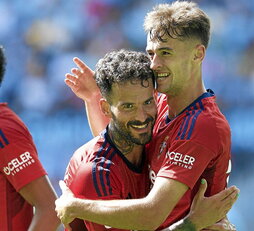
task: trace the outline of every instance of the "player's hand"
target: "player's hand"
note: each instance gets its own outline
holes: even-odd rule
[[[204,229],[201,230],[204,231],[236,231],[236,226],[231,223],[230,222],[227,218],[225,218],[220,221]]]
[[[66,85],[70,87],[71,89],[75,94],[75,95],[85,101],[89,101],[94,95],[100,94],[99,88],[98,88],[96,83],[93,77],[94,73],[83,61],[76,57],[72,59],[77,66],[77,68],[72,68],[71,70],[71,74],[69,73],[68,72],[65,76],[65,81]]]
[[[189,218],[193,224],[195,224],[198,231],[203,228],[208,227],[217,222],[223,219],[231,208],[237,199],[240,191],[237,187],[233,186],[230,187],[210,197],[205,197],[204,194],[206,190],[207,186],[207,182],[203,179],[200,187],[198,192],[195,197],[192,203],[191,209],[189,214]],[[222,227],[217,223],[217,229],[213,230],[227,230],[225,229],[218,229]]]
[[[56,212],[58,217],[64,225],[66,229],[70,231],[72,230],[69,224],[76,218],[73,215],[71,210],[72,204],[75,198],[73,193],[72,192],[66,185],[64,181],[59,181],[59,184],[62,191],[62,195],[55,201],[56,208],[55,209]]]

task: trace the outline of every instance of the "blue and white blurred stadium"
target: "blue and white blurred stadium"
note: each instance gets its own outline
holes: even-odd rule
[[[75,56],[80,57],[93,69],[97,60],[113,49],[125,48],[145,51],[146,39],[142,24],[146,12],[150,10],[154,4],[171,1],[147,0],[35,0],[30,1],[18,0],[0,0],[0,42],[5,48],[8,61],[6,77],[0,90],[0,101],[7,101],[14,110],[25,121],[33,136],[36,143],[41,161],[46,169],[53,184],[59,194],[58,180],[63,178],[66,167],[73,151],[92,137],[87,122],[83,102],[74,96],[72,92],[64,83],[64,76],[74,65],[71,59]],[[233,168],[229,184],[236,184],[241,190],[240,197],[229,214],[229,218],[236,226],[238,231],[248,231],[253,230],[254,222],[252,210],[254,185],[254,96],[254,1],[248,0],[196,0],[200,7],[210,16],[212,24],[211,42],[203,66],[203,74],[207,88],[212,88],[217,95],[218,103],[229,121],[232,131],[232,142]]]

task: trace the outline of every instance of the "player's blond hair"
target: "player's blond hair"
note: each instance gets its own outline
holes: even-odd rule
[[[163,42],[163,36],[166,35],[170,36],[172,38],[179,39],[194,38],[199,39],[202,44],[206,47],[208,46],[210,34],[210,21],[207,15],[198,7],[196,3],[192,2],[184,1],[176,1],[170,4],[160,4],[155,6],[152,11],[148,12],[145,18],[144,25],[145,32],[149,35],[151,39],[158,39]]]

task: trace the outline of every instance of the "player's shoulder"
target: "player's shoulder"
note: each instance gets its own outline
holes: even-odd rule
[[[230,137],[230,130],[229,125],[224,115],[220,111],[215,101],[215,97],[206,97],[201,100],[197,100],[190,106],[180,115],[175,119],[174,124],[175,124],[174,128],[176,140],[186,140],[186,141],[190,140],[200,142],[206,140],[213,140],[214,143],[218,143],[221,138],[226,137]]]
[[[198,129],[202,131],[203,132],[213,132],[211,131],[218,132],[226,132],[230,131],[229,124],[226,118],[220,110],[216,102],[215,103],[215,98],[212,97],[205,100],[204,101],[203,106],[200,110],[200,115],[196,117]]]
[[[95,157],[112,158],[114,151],[115,153],[115,149],[107,140],[102,136],[100,135],[95,137],[81,146],[76,150],[75,155],[81,155],[82,153],[92,158],[92,159]]]
[[[78,148],[74,153],[72,157],[70,162],[72,165],[81,166],[86,166],[87,170],[89,168],[93,168],[94,170],[95,171],[102,168],[108,168],[114,166],[116,161],[118,160],[116,153],[116,151],[107,141],[106,143],[104,138],[100,136],[97,136],[83,145]]]
[[[118,170],[119,166],[115,164],[113,160],[108,156],[104,156],[99,154],[98,148],[95,148],[95,151],[90,151],[92,150],[90,146],[88,147],[86,143],[76,150],[68,165],[65,176],[65,179],[68,185],[76,192],[88,196],[88,198],[93,198],[96,194],[96,197],[100,197],[104,195],[111,195],[112,188],[112,184],[120,178],[121,172]],[[86,186],[89,185],[89,187]]]
[[[25,149],[28,147],[35,147],[34,144],[33,139],[28,129],[22,120],[6,105],[1,104],[0,107],[0,146],[2,151],[3,151],[7,148],[8,149],[12,149],[13,151],[14,146],[26,147]]]
[[[7,104],[0,103],[0,130],[6,134],[15,136],[21,136],[30,134],[27,127],[17,114],[8,107]]]
[[[6,103],[0,103],[0,121],[1,119],[0,123],[3,124],[2,120],[13,120],[15,121],[22,122],[18,115],[10,108],[8,106]]]

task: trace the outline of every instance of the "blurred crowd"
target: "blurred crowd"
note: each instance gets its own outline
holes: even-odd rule
[[[114,49],[124,48],[145,51],[146,37],[142,27],[144,15],[156,4],[171,1],[147,0],[38,0],[28,1],[18,0],[12,1],[0,0],[0,42],[5,48],[7,59],[7,70],[4,83],[0,90],[1,101],[7,101],[14,110],[25,121],[33,136],[38,149],[40,158],[58,192],[58,180],[63,178],[66,166],[73,151],[92,137],[87,123],[83,101],[75,97],[71,90],[64,83],[64,75],[74,66],[72,58],[76,56],[80,58],[93,68],[95,64],[105,53]],[[249,203],[251,191],[254,190],[253,172],[254,162],[254,149],[252,133],[254,129],[253,115],[254,109],[254,1],[244,0],[197,0],[198,5],[211,17],[212,27],[211,39],[203,67],[203,74],[207,88],[213,89],[216,94],[220,107],[231,125],[232,133],[233,170],[229,184],[236,184],[241,190],[239,200],[230,213],[230,218],[237,226],[240,231],[250,230],[254,224]]]

